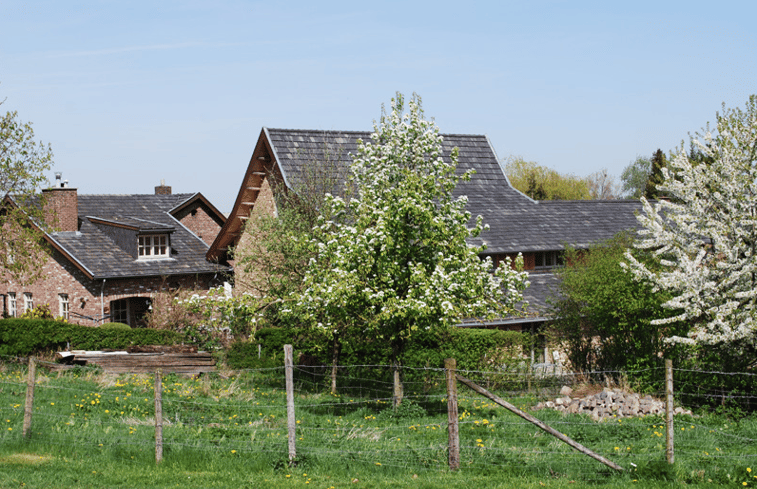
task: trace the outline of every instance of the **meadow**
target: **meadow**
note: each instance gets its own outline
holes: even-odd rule
[[[220,372],[199,377],[163,376],[163,461],[155,463],[154,375],[115,375],[84,368],[55,373],[40,367],[37,374],[31,437],[22,437],[26,372],[24,365],[6,361],[0,371],[0,487],[58,488],[169,487],[308,487],[331,488],[409,487],[624,487],[631,484],[641,487],[660,487],[723,484],[744,487],[757,486],[757,417],[700,411],[693,416],[675,416],[675,465],[665,462],[665,429],[663,417],[615,418],[601,423],[579,415],[566,415],[550,410],[530,411],[531,406],[555,393],[553,386],[532,385],[530,390],[513,391],[495,373],[469,372],[498,395],[626,469],[619,473],[585,456],[474,392],[460,389],[459,406],[461,469],[451,473],[447,465],[447,411],[443,369],[408,372],[407,396],[398,409],[391,408],[390,387],[369,373],[389,369],[383,366],[345,369],[338,395],[327,392],[328,380],[317,370],[297,368],[295,401],[297,458],[289,464],[283,368]]]

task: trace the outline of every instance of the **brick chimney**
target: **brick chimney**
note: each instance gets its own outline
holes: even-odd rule
[[[55,184],[52,188],[42,189],[44,201],[44,214],[45,222],[54,229],[60,231],[78,231],[78,196],[77,189],[68,186],[68,181],[61,181],[61,172],[55,172],[56,179]]]
[[[155,189],[155,195],[170,195],[172,194],[172,190],[171,186],[167,186],[165,185],[165,181],[161,178],[160,186],[156,186]]]

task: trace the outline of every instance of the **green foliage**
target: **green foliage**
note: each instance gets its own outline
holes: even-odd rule
[[[0,119],[0,227],[3,231],[0,236],[0,274],[4,279],[24,283],[32,283],[41,273],[45,248],[42,241],[43,234],[38,228],[30,225],[30,218],[39,226],[46,227],[42,208],[40,204],[38,190],[47,181],[44,172],[50,169],[52,162],[52,152],[50,146],[34,140],[34,134],[31,124],[20,121],[16,112],[7,112]]]
[[[107,322],[109,323],[104,323],[98,327],[101,329],[108,330],[131,330],[132,328],[128,325],[123,323],[115,322]]]
[[[476,370],[497,370],[509,365],[515,365],[523,361],[523,354],[531,347],[531,335],[521,332],[477,329],[452,328],[447,330],[422,332],[407,344],[403,364],[408,367],[422,368],[426,367],[441,368],[446,358],[455,358],[459,369]],[[254,341],[239,341],[232,344],[227,353],[227,363],[232,368],[255,368],[270,360],[276,360],[276,365],[283,365],[283,348],[285,344],[292,344],[297,356],[301,353],[313,358],[321,365],[328,365],[331,360],[328,343],[324,338],[311,328],[260,328]],[[387,365],[391,360],[391,350],[383,343],[367,339],[361,342],[353,341],[343,346],[340,364],[345,365]],[[261,345],[261,360],[258,360],[258,345]]]
[[[639,199],[645,192],[649,185],[647,182],[651,179],[650,172],[651,164],[649,159],[638,155],[635,160],[627,165],[623,170],[621,177],[621,190],[623,197],[631,199]]]
[[[534,162],[527,161],[519,157],[510,157],[506,163],[505,171],[512,186],[535,200],[590,200],[592,196],[587,180],[573,175],[565,175]]]
[[[24,319],[55,319],[48,304],[41,304],[25,312],[18,317]]]
[[[663,341],[670,335],[685,333],[685,324],[675,323],[662,326],[653,325],[652,321],[670,313],[661,307],[668,295],[653,290],[652,283],[635,281],[633,275],[622,266],[625,251],[633,244],[631,238],[625,234],[621,234],[606,242],[593,246],[588,250],[577,250],[570,247],[566,252],[566,265],[559,273],[561,280],[560,293],[562,298],[553,305],[553,313],[556,318],[551,327],[551,333],[567,346],[570,362],[576,371],[623,370],[633,371],[662,367],[664,358],[680,358],[681,350]],[[634,255],[653,266],[652,259],[649,255],[637,250]]]
[[[651,165],[651,168],[644,192],[645,198],[649,200],[655,200],[662,196],[664,196],[658,188],[659,185],[663,183],[663,178],[662,169],[667,167],[668,163],[666,156],[659,148],[653,155],[650,161]]]
[[[380,421],[404,421],[410,419],[415,419],[427,416],[426,410],[419,404],[411,400],[407,400],[394,408],[388,407],[381,411],[375,418]]]
[[[0,356],[28,356],[53,350],[65,349],[68,344],[71,349],[93,350],[110,349],[123,349],[135,345],[167,345],[181,343],[182,337],[174,332],[145,329],[132,329],[128,330],[87,327],[43,319],[2,319],[0,323]]]

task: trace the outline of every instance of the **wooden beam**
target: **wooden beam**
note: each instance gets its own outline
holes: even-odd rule
[[[618,465],[578,443],[529,414],[522,411],[513,405],[493,394],[469,380],[458,375],[456,375],[457,380],[470,388],[476,392],[488,398],[503,407],[532,423],[544,431],[554,436],[585,455],[589,456],[615,470],[620,471],[625,470]]]

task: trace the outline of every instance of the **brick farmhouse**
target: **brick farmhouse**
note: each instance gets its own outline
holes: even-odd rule
[[[209,262],[204,255],[227,219],[201,194],[172,194],[171,187],[162,184],[155,188],[155,194],[141,195],[79,195],[77,190],[58,180],[54,187],[43,190],[45,206],[45,220],[55,229],[43,235],[49,251],[45,257],[42,278],[28,285],[11,281],[1,284],[0,295],[4,316],[17,316],[39,304],[47,304],[54,315],[66,318],[69,322],[96,326],[104,322],[120,322],[135,326],[141,325],[155,293],[162,290],[182,288],[204,290],[222,284],[230,267]]]

